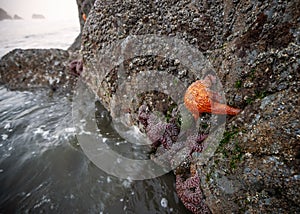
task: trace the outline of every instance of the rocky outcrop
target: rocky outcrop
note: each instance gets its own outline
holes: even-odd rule
[[[16,14],[15,14],[13,18],[15,20],[21,20],[23,18],[21,17]]]
[[[15,49],[3,57],[0,62],[0,82],[10,89],[13,90],[33,90],[39,88],[48,88],[52,91],[70,91],[75,79],[69,67],[69,59],[70,57],[68,52],[64,50],[56,49],[29,49],[25,50],[19,49]]]
[[[223,85],[227,101],[232,106],[244,109],[239,115],[231,118],[226,125],[226,130],[215,155],[204,165],[198,166],[203,191],[206,198],[206,202],[213,213],[241,212],[252,213],[260,212],[267,213],[296,213],[300,211],[299,203],[300,179],[299,163],[300,159],[299,152],[300,128],[299,106],[300,64],[299,60],[300,46],[299,1],[259,1],[251,2],[243,0],[237,1],[194,1],[184,0],[175,2],[166,0],[152,2],[144,1],[103,1],[97,0],[87,20],[82,35],[83,43],[82,50],[84,63],[87,71],[98,59],[99,51],[105,49],[104,43],[108,44],[125,38],[130,35],[143,35],[152,34],[172,37],[176,36],[192,45],[202,52],[215,69]],[[141,56],[125,61],[122,68],[129,71],[121,74],[126,78],[133,78],[136,73],[151,70],[160,70],[166,74],[171,73],[187,83],[193,82],[196,78],[187,71],[183,77],[179,63],[169,59],[166,60],[151,56]],[[111,71],[107,71],[100,84],[102,89],[98,93],[109,109],[118,87],[118,64]],[[133,101],[131,108],[126,111],[133,114],[143,101]],[[154,98],[161,95],[153,93],[152,98],[142,97],[154,101],[164,99]]]
[[[87,17],[95,1],[96,0],[77,0],[78,12],[79,15],[80,31],[82,31],[84,25],[86,21],[85,19],[84,21],[84,17]],[[72,45],[70,46],[69,50],[74,52],[80,50],[81,46],[81,33],[77,36],[77,37]]]
[[[41,14],[32,14],[32,19],[45,19],[45,16]]]
[[[0,65],[0,83],[1,83],[11,90],[33,90],[39,88],[48,88],[52,94],[53,91],[70,92],[73,87],[79,72],[77,68],[76,63],[80,64],[80,56],[78,53],[81,43],[81,33],[68,51],[57,49],[32,49],[24,50],[20,49],[14,50],[1,58]],[[81,14],[80,17],[80,22],[82,26],[84,23],[82,16],[82,11],[88,14],[89,11],[94,0],[89,1],[78,1],[78,7]],[[44,15],[33,14],[32,18],[44,18]],[[16,15],[15,14],[15,19],[22,18]]]
[[[78,8],[79,19],[81,30],[82,30],[85,23],[84,17],[87,17],[94,4],[95,0],[77,0],[77,4]]]
[[[7,19],[11,19],[13,18],[9,15],[8,14],[6,11],[1,8],[0,9],[0,21],[3,20]]]

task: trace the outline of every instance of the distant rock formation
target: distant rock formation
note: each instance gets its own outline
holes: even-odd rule
[[[23,18],[19,16],[16,14],[15,14],[13,18],[15,20],[19,20],[23,19]]]
[[[11,19],[13,18],[9,15],[8,14],[6,11],[1,8],[0,9],[0,21],[6,19]]]
[[[32,14],[32,19],[45,19],[45,16],[41,14]]]

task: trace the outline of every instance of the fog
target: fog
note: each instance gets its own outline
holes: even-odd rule
[[[58,19],[65,20],[75,19],[78,20],[78,12],[77,7],[76,0],[0,0],[0,8],[1,8],[8,12],[9,15],[13,16],[16,14],[20,16],[25,19],[31,19],[32,13],[39,14],[43,14],[47,19],[56,20]]]

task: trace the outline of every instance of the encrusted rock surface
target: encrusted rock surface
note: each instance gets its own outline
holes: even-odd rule
[[[157,1],[104,1],[96,0],[95,5],[90,14],[83,32],[83,44],[82,49],[84,65],[88,65],[97,59],[97,53],[104,47],[103,43],[110,43],[125,38],[129,35],[152,34],[170,36],[175,36],[186,41],[200,50],[212,64],[223,85],[228,104],[244,110],[237,116],[230,118],[226,126],[226,131],[217,151],[214,156],[205,165],[199,166],[202,186],[207,203],[212,212],[217,213],[231,212],[262,213],[295,213],[300,212],[299,202],[300,182],[299,160],[300,156],[299,150],[300,132],[299,121],[300,59],[300,1],[249,1],[245,0],[231,1],[199,1],[183,0],[175,2],[167,0]],[[160,68],[154,57],[148,62],[149,57],[137,57],[133,60],[124,63],[132,74],[143,70]],[[114,69],[104,78],[104,82],[101,86],[107,93],[100,96],[106,103],[110,103],[113,95],[117,87],[116,82],[118,75]],[[162,59],[159,64],[163,66],[162,70],[177,75],[181,72],[177,62],[175,67],[172,62]],[[184,77],[188,83],[194,80],[192,75],[188,75],[189,70]]]
[[[78,71],[72,67],[74,67],[74,62],[81,62],[81,57],[79,52],[81,41],[81,33],[71,46],[68,51],[59,49],[17,49],[10,52],[1,58],[0,63],[0,83],[4,84],[8,88],[12,90],[33,90],[37,88],[51,88],[50,92],[59,91],[65,93],[71,91],[76,81],[76,76],[78,76]],[[78,0],[79,19],[82,30],[84,23],[82,16],[82,12],[88,14],[93,4],[94,0]]]
[[[70,91],[72,85],[75,79],[71,73],[69,66],[69,54],[67,51],[58,49],[30,49],[24,50],[20,49],[16,49],[1,58],[0,65],[0,82],[6,85],[9,89],[16,90],[32,90],[36,88],[49,88],[53,91],[59,90],[64,91]]]
[[[218,151],[212,159],[206,165],[201,167],[202,173],[206,174],[206,178],[202,178],[203,187],[207,196],[207,201],[210,201],[212,209],[216,212],[223,208],[236,212],[258,212],[271,213],[275,212],[282,213],[295,213],[299,212],[299,186],[300,182],[299,175],[299,155],[300,147],[299,142],[300,138],[299,133],[300,129],[299,104],[299,94],[289,89],[265,97],[262,99],[258,98],[250,104],[246,106],[243,112],[227,124],[228,129],[219,147]]]

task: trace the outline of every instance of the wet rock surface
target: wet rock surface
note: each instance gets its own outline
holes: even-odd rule
[[[213,208],[216,212],[223,208],[236,212],[264,212],[271,213],[275,211],[281,213],[287,212],[292,213],[299,212],[299,127],[299,93],[291,92],[291,90],[284,91],[275,93],[262,99],[257,99],[253,104],[246,106],[243,112],[227,124],[228,129],[225,133],[224,137],[213,159],[208,162],[207,166],[202,166],[201,170],[207,177],[202,179],[202,184]]]
[[[90,14],[82,34],[83,42],[82,50],[84,65],[92,65],[97,58],[97,53],[104,47],[103,43],[110,43],[125,38],[129,35],[152,34],[170,36],[175,36],[186,41],[200,50],[212,64],[223,85],[228,104],[244,110],[239,115],[229,118],[223,138],[214,156],[205,165],[197,166],[201,176],[201,184],[208,205],[213,213],[232,212],[296,213],[300,211],[299,202],[299,142],[300,138],[299,115],[299,89],[300,81],[299,62],[300,45],[299,34],[300,20],[299,1],[191,1],[185,0],[176,2],[165,0],[161,1],[96,1],[95,5]],[[107,74],[101,86],[107,93],[99,95],[108,106],[118,85],[116,80],[118,76],[116,70]],[[154,59],[149,61],[149,57],[140,57],[124,63],[132,70],[144,71],[138,67],[146,69],[160,70]],[[160,63],[163,67],[163,71],[178,75],[184,73],[179,69],[180,63],[175,66],[171,63]],[[189,84],[195,80],[195,76],[190,75],[188,69],[180,79]]]
[[[30,49],[24,50],[20,49],[16,49],[1,58],[0,65],[0,82],[6,85],[6,87],[12,90],[33,90],[37,88],[48,88],[52,91],[70,91],[75,81],[75,77],[71,72],[69,65],[69,59],[70,55],[67,51],[58,49]]]
[[[68,50],[69,51],[58,49],[24,49],[26,50],[18,49],[14,50],[2,57],[0,63],[0,83],[4,84],[8,88],[12,90],[33,90],[37,88],[49,88],[51,93],[57,91],[65,93],[71,91],[75,84],[80,72],[82,71],[81,58],[79,51],[81,42],[81,32],[80,34]],[[83,12],[88,14],[93,4],[94,0],[78,0],[79,19],[82,30],[84,23],[82,16]]]

